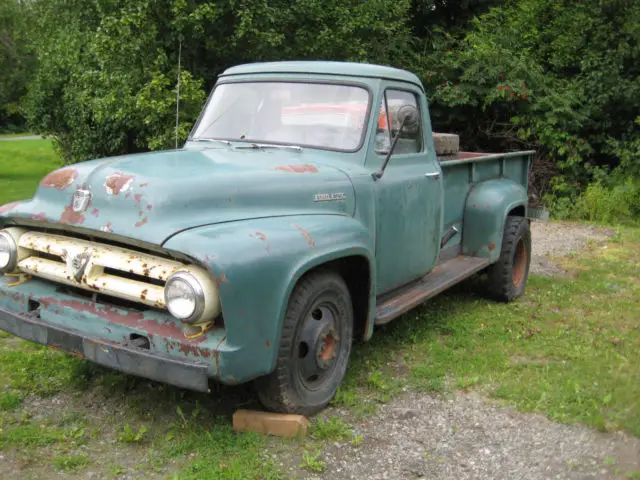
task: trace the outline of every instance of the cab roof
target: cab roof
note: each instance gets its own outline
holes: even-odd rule
[[[363,63],[323,61],[291,61],[287,62],[270,62],[243,64],[229,68],[219,76],[226,77],[237,75],[264,74],[303,74],[326,75],[353,76],[358,77],[381,78],[412,83],[422,88],[422,84],[417,76],[410,72],[392,67]]]

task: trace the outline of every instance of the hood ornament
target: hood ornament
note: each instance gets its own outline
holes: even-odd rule
[[[73,276],[76,282],[81,283],[82,279],[84,275],[92,255],[91,250],[85,250],[82,252],[77,253],[69,252],[65,250],[63,254],[63,259],[64,259],[68,270]]]
[[[75,213],[83,212],[88,208],[92,195],[90,190],[79,189],[74,192],[72,199],[72,208]]]

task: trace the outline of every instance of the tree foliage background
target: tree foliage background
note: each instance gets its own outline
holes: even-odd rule
[[[20,99],[26,92],[27,83],[34,68],[34,56],[30,50],[25,36],[29,13],[28,9],[15,0],[0,0],[0,131],[25,130],[25,120],[20,110]]]
[[[245,62],[293,59],[323,59],[381,63],[414,71],[422,78],[430,99],[432,117],[437,130],[460,133],[464,148],[493,151],[535,148],[538,152],[532,177],[536,194],[545,197],[558,216],[569,215],[598,220],[640,216],[640,2],[633,0],[266,0],[0,0],[0,130],[26,120],[33,131],[54,135],[61,153],[69,161],[173,146],[178,48],[182,44],[180,136],[184,140],[217,76],[226,67]]]

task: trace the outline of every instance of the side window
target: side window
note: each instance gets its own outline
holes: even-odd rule
[[[416,95],[410,92],[398,90],[386,90],[384,99],[381,104],[378,119],[375,140],[375,148],[377,153],[382,154],[388,153],[394,138],[398,133],[400,123],[397,118],[397,113],[400,108],[405,105],[410,105],[419,110],[418,103]],[[393,154],[408,154],[421,152],[423,148],[421,118],[420,123],[412,128],[403,128]]]
[[[387,154],[391,145],[391,141],[389,131],[388,115],[387,115],[385,103],[386,103],[384,97],[380,107],[378,116],[375,139],[375,151],[380,154]]]

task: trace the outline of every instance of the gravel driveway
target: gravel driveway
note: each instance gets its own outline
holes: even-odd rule
[[[573,252],[577,252],[583,248],[590,242],[602,242],[615,233],[613,230],[599,228],[594,226],[557,222],[544,222],[534,221],[531,226],[532,234],[532,259],[530,269],[531,274],[540,275],[562,275],[566,273],[562,267],[552,261],[549,257],[563,256]]]
[[[634,471],[639,465],[640,440],[621,433],[603,434],[580,425],[568,425],[553,423],[541,415],[520,413],[508,408],[501,408],[474,394],[457,394],[447,398],[409,393],[380,408],[378,413],[356,426],[357,433],[364,435],[359,447],[335,443],[325,450],[323,458],[327,465],[322,475],[314,475],[304,471],[297,470],[297,478],[347,480],[355,479],[380,480],[403,479],[516,479],[521,480],[556,479],[598,479],[625,478],[620,472]]]
[[[349,413],[332,408],[326,411],[325,415],[347,416],[346,420],[363,439],[359,446],[335,443],[325,447],[321,459],[327,464],[323,474],[313,474],[299,468],[300,458],[290,451],[274,453],[274,460],[287,468],[292,476],[302,479],[362,480],[421,479],[596,479],[625,478],[625,472],[640,471],[640,440],[624,433],[600,433],[581,425],[568,425],[551,422],[542,415],[520,413],[511,408],[499,407],[493,402],[476,394],[457,393],[444,397],[408,392],[380,408],[377,414],[359,422],[348,417]],[[590,241],[601,242],[615,232],[594,227],[570,224],[536,222],[532,225],[533,247],[532,273],[545,275],[564,274],[564,270],[548,257],[559,256],[578,251]]]

